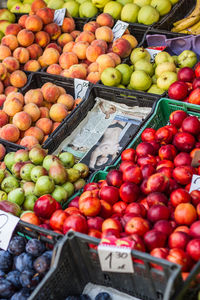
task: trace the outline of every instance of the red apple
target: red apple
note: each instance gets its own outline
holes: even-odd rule
[[[174,232],[179,232],[179,231],[187,233],[189,236],[189,227],[184,225],[180,226],[179,226],[175,228]]]
[[[162,161],[163,160],[168,160],[173,161],[177,153],[177,151],[175,147],[173,145],[169,144],[167,145],[165,145],[160,148],[158,154]]]
[[[198,62],[195,66],[195,76],[198,77],[200,76],[200,65]]]
[[[101,207],[101,203],[99,199],[95,197],[88,197],[80,202],[80,198],[79,201],[79,208],[80,212],[86,216],[90,217],[94,217],[98,215],[100,213]]]
[[[169,185],[167,193],[168,194],[170,195],[172,191],[177,189],[181,187],[180,186],[176,181],[175,179],[170,178],[169,181]]]
[[[179,231],[171,233],[168,239],[168,244],[169,248],[178,248],[184,250],[185,250],[185,249],[187,245],[190,240],[190,236],[186,233],[184,232]]]
[[[142,204],[133,202],[134,203],[130,203],[126,208],[125,213],[134,213],[138,215],[138,216],[145,217],[146,215],[146,210]]]
[[[168,199],[165,194],[164,194],[160,192],[153,192],[149,194],[146,199],[149,206],[150,207],[156,204],[158,204],[162,203],[167,204],[168,200]]]
[[[187,132],[193,135],[198,135],[200,131],[200,123],[197,117],[195,116],[189,116],[183,120],[182,125],[181,127],[183,132]]]
[[[55,212],[51,215],[50,222],[50,227],[54,230],[58,230],[62,232],[63,226],[65,219],[69,216],[66,212],[61,209],[59,210],[53,211]]]
[[[192,159],[191,157],[188,153],[184,152],[181,152],[175,157],[174,162],[175,167],[187,165],[189,165],[190,167]]]
[[[150,222],[154,223],[160,220],[168,220],[170,215],[170,213],[169,208],[162,204],[156,204],[152,206],[151,206],[148,211],[147,214],[147,218]]]
[[[180,184],[182,185],[186,185],[190,183],[193,175],[193,169],[189,166],[178,166],[180,167],[176,167],[173,171],[173,175],[172,173],[174,179]]]
[[[192,86],[193,90],[194,90],[200,87],[200,77],[196,77],[193,82]]]
[[[168,236],[172,233],[173,229],[171,223],[169,221],[165,220],[161,220],[157,221],[154,225],[154,229],[158,231],[162,232]]]
[[[157,258],[162,259],[166,259],[167,256],[169,252],[170,251],[166,248],[155,248],[150,252],[150,256],[151,255]],[[153,263],[151,263],[152,267],[157,269],[162,270],[163,268],[157,264]]]
[[[138,198],[140,191],[139,187],[134,183],[130,182],[126,182],[122,184],[119,191],[120,197],[124,202],[128,203],[136,201]]]
[[[200,238],[200,220],[195,222],[191,225],[189,233],[193,238]]]
[[[190,193],[191,199],[192,204],[195,206],[197,206],[200,202],[200,191],[199,190],[195,190]]]
[[[124,172],[127,168],[131,166],[135,166],[134,162],[130,161],[122,161],[122,162],[119,167],[119,171]]]
[[[196,221],[197,217],[197,213],[194,206],[192,204],[188,203],[180,203],[176,208],[174,214],[174,218],[177,224],[184,225],[190,225],[194,222]]]
[[[143,156],[147,156],[145,155],[152,154],[153,156],[154,152],[154,148],[150,143],[146,142],[143,142],[139,144],[136,148],[136,154],[138,157]]]
[[[170,249],[169,254],[166,258],[169,261],[173,263],[175,263],[181,265],[182,271],[187,271],[190,265],[190,259],[188,255],[184,250],[176,248],[172,248],[174,249]]]
[[[149,141],[149,143],[153,146],[154,150],[154,155],[156,155],[157,154],[160,147],[160,145],[158,141],[157,143],[154,139],[153,141]]]
[[[124,161],[130,161],[134,162],[135,161],[135,157],[136,151],[134,149],[130,148],[129,149],[125,149],[122,153],[121,156],[121,160]]]
[[[143,179],[141,169],[137,166],[131,166],[127,168],[126,169],[123,173],[123,181],[126,181],[131,182],[137,184],[139,184],[142,180]]]
[[[137,163],[140,167],[144,165],[153,165],[151,166],[156,167],[157,163],[156,157],[152,155],[148,154],[148,155],[140,157],[137,159]]]
[[[83,233],[87,233],[88,229],[87,222],[84,216],[80,215],[69,215],[65,220],[63,224],[63,233],[65,234],[71,229],[78,232]]]
[[[186,249],[187,252],[192,259],[197,262],[200,260],[200,238],[198,239],[194,239],[189,242]]]
[[[124,201],[120,201],[116,203],[113,205],[113,213],[123,214],[124,213],[127,206],[127,205]]]
[[[143,178],[147,178],[151,175],[155,173],[155,168],[151,165],[142,165],[141,168],[141,170]]]
[[[122,172],[117,170],[112,170],[110,171],[109,171],[107,175],[106,180],[109,186],[111,186],[120,187],[122,184],[123,183]]]
[[[147,186],[147,183],[148,179],[144,179],[141,185],[140,184],[140,189],[143,194],[146,195],[147,195],[151,192]]]
[[[180,151],[186,152],[190,152],[193,148],[195,144],[195,140],[194,136],[189,133],[185,132],[178,132],[174,137],[173,141],[173,145]]]
[[[158,162],[156,169],[156,170],[160,170],[158,169],[165,167],[170,168],[174,168],[174,163],[172,161],[168,160],[160,160],[162,161]]]
[[[194,104],[199,105],[200,103],[200,88],[198,87],[192,91],[189,96],[188,102]]]
[[[105,219],[110,217],[112,214],[113,213],[111,204],[109,203],[104,200],[100,200],[101,205],[101,209],[99,215],[101,217]]]
[[[170,123],[175,126],[175,127],[180,128],[184,119],[188,116],[187,113],[181,110],[176,110],[178,111],[174,111],[170,114],[169,119]]]
[[[171,131],[174,136],[178,131],[177,128],[173,125],[170,124],[170,125],[163,126],[166,128]]]
[[[98,239],[101,239],[102,233],[99,231],[95,229],[89,229],[88,235],[92,237],[94,237]],[[89,244],[93,247],[90,247],[96,249],[96,245]]]
[[[111,218],[109,218],[105,220],[102,225],[102,232],[103,232],[107,229],[114,229],[119,231],[120,232],[122,231],[122,227],[120,222],[118,220]]]
[[[83,190],[84,192],[87,191],[95,190],[99,188],[98,183],[92,182],[93,183],[89,183],[84,186]]]
[[[162,144],[167,144],[171,143],[173,136],[171,131],[165,127],[162,127],[160,128],[156,131],[155,138],[156,141],[161,143]]]
[[[133,234],[129,236],[128,235],[128,239],[132,241],[133,243],[131,248],[135,250],[136,250],[140,251],[145,252],[145,246],[143,241],[141,237],[137,234]]]
[[[36,215],[37,216],[46,219],[50,219],[50,218],[54,211],[56,211],[57,206],[56,201],[51,195],[47,194],[40,197],[36,200],[34,207],[34,212]]]
[[[112,205],[118,201],[119,197],[119,189],[115,187],[111,186],[105,186],[100,189],[99,195],[101,199],[106,201]]]
[[[101,231],[102,227],[102,224],[104,220],[100,217],[98,216],[96,217],[92,217],[88,218],[87,222],[89,230],[90,229],[94,229],[100,231]]]
[[[137,234],[140,236],[142,236],[150,229],[148,221],[140,217],[133,217],[127,222],[125,228],[125,232],[129,235],[136,233]]]
[[[164,175],[160,173],[157,173],[150,176],[147,181],[147,189],[151,192],[163,192],[167,189],[169,181],[169,179]]]
[[[120,234],[119,230],[111,228],[107,229],[106,230],[102,232],[102,239],[107,237],[114,236],[117,238],[120,238]]]
[[[167,236],[163,233],[154,229],[145,233],[144,238],[145,245],[146,245],[149,251],[151,251],[156,248],[160,248],[164,247],[166,242]]]
[[[172,83],[169,88],[168,91],[169,98],[177,100],[182,100],[187,97],[188,91],[188,87],[186,83],[181,81],[177,81],[173,83]]]
[[[166,176],[167,178],[168,176],[168,179],[172,177],[173,169],[171,168],[165,167],[161,167],[163,168],[159,168],[157,172],[158,173],[160,173]]]
[[[79,196],[76,196],[76,197],[72,199],[72,200],[68,205],[68,207],[74,207],[79,208]]]
[[[195,77],[195,73],[193,69],[189,67],[185,67],[181,68],[178,72],[177,77],[178,75],[178,80],[186,82],[193,82],[193,81]]]
[[[82,214],[78,208],[76,207],[67,207],[64,211],[68,214],[70,215],[75,214],[77,214],[82,215]]]
[[[133,218],[136,217],[140,217],[140,215],[135,213],[125,213],[121,218],[121,223],[124,229],[126,225],[128,221],[129,221]]]
[[[171,193],[170,198],[170,200],[173,206],[175,207],[181,203],[189,203],[191,200],[190,194],[184,189],[180,188],[180,189],[175,190]]]
[[[141,140],[144,142],[149,142],[155,140],[155,136],[156,130],[152,128],[147,128],[142,132],[141,136]]]
[[[79,197],[79,201],[78,199],[79,203],[80,206],[80,203],[89,197],[93,197],[98,198],[99,193],[99,189],[97,189],[95,190],[83,192]]]

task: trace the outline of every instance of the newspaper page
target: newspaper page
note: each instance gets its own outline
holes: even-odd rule
[[[99,98],[95,98],[96,102],[92,110],[88,112],[86,117],[72,133],[71,135],[64,140],[55,152],[56,154],[62,151],[67,151],[72,153],[80,161],[87,164],[92,169],[101,169],[105,166],[112,163],[112,162],[117,156],[120,150],[124,148],[129,141],[131,136],[135,133],[142,120],[151,112],[151,108],[139,107],[138,106],[130,107],[124,104],[112,102]]]

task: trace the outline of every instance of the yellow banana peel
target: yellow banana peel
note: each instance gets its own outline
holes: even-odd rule
[[[194,16],[188,19],[186,19],[178,25],[171,30],[173,32],[179,32],[192,26],[197,23],[200,19],[200,15],[196,15],[198,16]]]
[[[193,11],[186,17],[174,23],[173,24],[174,28],[175,27],[177,26],[185,20],[190,18],[196,15],[200,14],[200,0],[197,0],[196,3],[196,5]]]

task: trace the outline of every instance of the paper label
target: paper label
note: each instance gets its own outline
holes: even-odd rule
[[[114,37],[114,41],[115,40],[121,37],[124,33],[125,32],[129,25],[128,23],[118,20],[115,25],[112,29]]]
[[[64,25],[63,24],[63,23],[65,16],[66,12],[66,8],[62,8],[62,9],[55,10],[54,17],[54,23],[55,23],[60,26]]]
[[[85,97],[87,90],[89,86],[89,81],[75,78],[74,83],[75,97],[76,98],[74,99],[79,98],[83,99]]]
[[[12,215],[1,210],[0,211],[0,248],[4,250],[7,250],[8,246],[14,230],[20,219],[19,218]]]
[[[192,178],[191,184],[189,192],[190,193],[195,190],[200,190],[200,176],[198,175],[193,175]]]
[[[200,150],[197,150],[197,152],[196,150],[193,158],[191,164],[193,167],[198,167],[200,164]]]
[[[164,46],[161,46],[157,47],[150,47],[146,48],[146,49],[149,53],[151,57],[151,62],[154,62],[156,55],[161,52],[167,47]]]

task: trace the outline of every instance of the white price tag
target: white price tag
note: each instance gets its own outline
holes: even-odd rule
[[[75,78],[74,83],[75,95],[75,99],[77,98],[81,98],[83,99],[86,94],[87,90],[89,86],[89,81]]]
[[[13,215],[8,213],[1,210],[0,211],[0,248],[4,250],[7,250],[8,246],[14,230],[20,219],[17,217],[13,216]]]
[[[151,62],[154,62],[155,58],[158,53],[162,52],[162,50],[158,50],[146,48],[146,49],[149,53],[151,57]]]
[[[54,15],[54,23],[55,23],[60,26],[64,25],[63,24],[63,21],[65,17],[66,12],[66,8],[62,8],[62,9],[55,10]]]
[[[132,261],[131,252],[131,248],[123,247],[119,247],[100,244],[98,247],[98,253],[100,261],[102,271],[114,272],[125,273],[134,273],[133,265]]]
[[[189,192],[190,193],[195,190],[200,190],[200,176],[198,175],[193,175],[192,178],[191,184]]]
[[[115,40],[121,37],[124,33],[125,32],[129,25],[128,23],[118,20],[115,25],[112,29],[114,37],[114,41]]]

